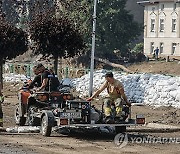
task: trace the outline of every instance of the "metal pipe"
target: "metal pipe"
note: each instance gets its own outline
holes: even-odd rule
[[[91,57],[91,61],[90,76],[90,84],[89,91],[89,95],[92,96],[93,88],[93,79],[94,65],[94,59],[95,45],[95,39],[96,25],[96,14],[97,0],[94,0],[94,7],[93,20],[93,24],[92,39],[92,44]]]

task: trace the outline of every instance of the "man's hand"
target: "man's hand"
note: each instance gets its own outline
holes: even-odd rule
[[[39,88],[36,88],[36,92],[40,92],[42,88],[41,87],[37,87]]]
[[[86,99],[87,101],[91,101],[92,100],[91,96],[90,98]]]

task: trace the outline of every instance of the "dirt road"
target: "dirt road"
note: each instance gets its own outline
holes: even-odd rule
[[[100,135],[92,136],[93,134],[89,135],[81,134],[70,136],[65,136],[57,134],[53,134],[51,137],[45,138],[38,134],[1,134],[0,139],[0,147],[1,153],[17,153],[21,154],[26,153],[35,153],[42,154],[56,153],[65,154],[69,153],[74,154],[85,153],[90,154],[94,153],[99,154],[109,153],[114,154],[118,153],[129,154],[134,154],[153,153],[160,154],[165,153],[169,154],[170,153],[179,154],[180,150],[179,143],[166,143],[162,144],[156,143],[139,143],[141,141],[136,141],[137,143],[134,143],[131,141],[123,148],[114,144],[114,137],[107,135]],[[180,137],[178,133],[172,133],[168,134],[153,134],[153,136],[160,137]],[[142,134],[140,135],[136,134],[136,137],[140,137],[149,135],[151,134]],[[135,133],[131,133],[131,135],[135,135]],[[135,138],[134,136],[134,140],[136,140]]]
[[[47,154],[52,153],[67,154],[69,153],[74,154],[79,153],[77,154],[85,153],[90,154],[94,153],[98,154],[102,154],[106,153],[113,154],[121,153],[126,154],[134,154],[153,153],[160,154],[165,153],[170,154],[168,153],[180,154],[180,145],[179,147],[180,139],[180,132],[168,133],[161,133],[157,134],[149,133],[138,133],[132,132],[128,133],[128,143],[122,148],[114,143],[114,139],[115,135],[92,133],[75,133],[69,136],[60,134],[54,132],[50,137],[44,137],[39,134],[16,134],[1,132],[0,135],[0,153],[11,154],[17,153],[20,154],[28,153],[29,154]],[[155,109],[153,107],[143,106],[133,106],[133,116],[137,113],[141,113],[145,115],[147,119],[147,122],[160,122],[174,125],[179,126],[180,116],[179,110],[169,107],[163,107]],[[13,117],[15,105],[17,101],[17,97],[10,97],[5,99],[3,106],[4,114],[4,119],[5,121],[4,126],[7,127],[15,126]],[[159,138],[170,138],[177,139],[177,142],[173,141],[170,144],[169,141],[154,143],[144,143],[143,140],[144,137]],[[176,119],[173,118],[174,113],[176,113]]]
[[[180,132],[166,133],[138,133],[132,132],[128,133],[128,142],[123,142],[125,146],[121,148],[121,144],[117,146],[114,142],[114,135],[100,134],[88,133],[90,134],[79,133],[75,133],[72,135],[68,136],[56,133],[52,133],[51,137],[46,138],[41,136],[41,134],[14,134],[10,133],[0,132],[0,154],[51,154],[55,153],[60,154],[85,154],[83,153],[90,154],[115,154],[119,153],[124,154],[145,154],[143,153],[152,154],[150,153],[159,154],[180,154],[179,138],[180,140]],[[144,114],[147,122],[154,122],[173,125],[180,127],[180,110],[170,107],[165,107],[155,108],[147,106],[133,106],[132,109],[133,117],[138,113]],[[4,93],[6,97],[3,105],[4,117],[4,127],[14,127],[15,125],[13,116],[14,112],[15,105],[17,102],[17,91],[21,86],[20,84],[15,82],[16,83],[5,83],[4,88]],[[154,61],[156,62],[142,63],[128,67],[130,69],[134,71],[141,72],[171,74],[176,75],[180,75],[179,66],[178,62],[173,62],[167,63]],[[157,139],[155,142],[149,142],[152,140],[146,140],[146,138]],[[96,105],[100,105],[100,103],[96,102]],[[166,142],[161,142],[164,138]],[[173,140],[166,140],[167,138]],[[145,137],[145,141],[143,140]],[[160,139],[161,141],[157,140]]]

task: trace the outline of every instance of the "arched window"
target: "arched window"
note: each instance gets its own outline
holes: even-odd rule
[[[176,32],[177,28],[177,19],[172,19],[172,32]]]
[[[178,16],[176,12],[174,12],[171,14],[172,16],[171,24],[172,32],[176,32],[177,30],[177,20]]]
[[[166,14],[163,12],[162,11],[159,15],[159,32],[164,32],[165,28],[165,22]]]

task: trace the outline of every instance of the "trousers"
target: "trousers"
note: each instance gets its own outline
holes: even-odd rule
[[[104,101],[104,108],[103,106],[104,110],[105,116],[111,116],[116,117],[114,116],[119,117],[121,116],[121,115],[123,104],[123,100],[120,98],[116,98],[118,99],[113,100],[110,98],[105,98]]]

